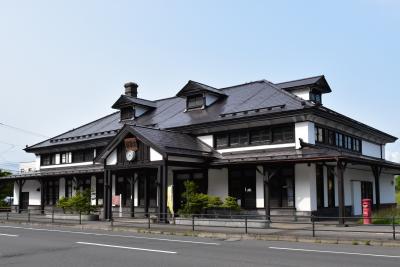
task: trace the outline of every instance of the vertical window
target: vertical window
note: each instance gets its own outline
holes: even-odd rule
[[[270,130],[268,129],[257,129],[259,130],[254,130],[250,132],[250,143],[253,144],[265,144],[270,142],[271,141]]]
[[[336,145],[339,147],[343,147],[343,135],[340,133],[336,133]]]
[[[57,180],[49,180],[45,182],[44,183],[44,189],[43,187],[44,193],[44,201],[46,205],[54,205],[57,203],[59,196],[59,181]]]
[[[187,99],[187,109],[189,109],[200,108],[204,106],[204,99],[203,95],[199,94],[199,95],[188,96]]]
[[[325,129],[317,126],[316,128],[315,126],[316,142],[320,143],[324,143],[325,139]]]
[[[73,182],[72,178],[65,178],[65,197],[67,198],[72,197],[73,187]]]
[[[249,134],[246,130],[246,132],[239,132],[231,133],[230,136],[230,146],[234,146],[247,145],[249,144]]]
[[[323,169],[323,165],[316,165],[316,177],[317,195],[317,208],[323,208],[324,206],[324,184]]]
[[[328,178],[327,176],[328,196],[328,207],[332,208],[335,207],[335,181],[334,176],[335,178],[334,171],[334,167],[330,166],[328,166],[327,168]]]
[[[124,108],[121,108],[121,112],[120,114],[121,120],[129,120],[134,118],[134,113],[135,111],[133,107],[128,107]]]
[[[293,127],[289,126],[285,126],[283,127],[277,127],[272,129],[272,138],[273,142],[280,142],[293,141],[294,137],[294,134]]]
[[[228,134],[218,134],[220,135],[216,135],[215,140],[215,147],[220,149],[221,148],[225,148],[229,146],[229,139]]]

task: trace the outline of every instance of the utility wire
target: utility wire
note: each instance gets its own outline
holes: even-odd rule
[[[47,136],[42,134],[37,133],[27,130],[17,127],[13,126],[3,123],[0,122],[0,126],[6,127],[22,132],[36,136],[40,137],[49,138],[51,138]]]

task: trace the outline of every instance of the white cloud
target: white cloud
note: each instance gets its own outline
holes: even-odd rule
[[[389,152],[387,156],[387,160],[400,163],[400,152]]]

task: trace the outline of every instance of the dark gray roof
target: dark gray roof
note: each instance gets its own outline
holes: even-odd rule
[[[126,95],[121,95],[119,99],[113,104],[112,108],[117,109],[131,105],[138,105],[152,108],[156,108],[156,103],[153,101],[143,99]]]
[[[201,141],[197,138],[191,135],[169,130],[162,130],[148,127],[125,124],[118,134],[95,160],[95,161],[100,162],[105,159],[108,155],[125,137],[129,132],[135,136],[142,142],[148,145],[160,153],[166,155],[179,155],[201,157],[219,157],[219,154],[211,147]]]
[[[320,75],[318,76],[312,77],[295,80],[286,82],[278,83],[276,85],[285,90],[290,91],[300,87],[311,86],[317,86],[320,90],[320,91],[324,93],[328,93],[331,92],[331,89],[324,76],[325,75]]]
[[[104,168],[102,164],[93,164],[91,165],[75,166],[71,167],[55,168],[42,169],[38,171],[22,173],[20,174],[16,174],[4,177],[0,177],[0,180],[10,180],[22,178],[27,179],[35,179],[41,177],[66,176],[65,175],[87,174],[96,173],[100,173],[104,172]]]
[[[186,108],[186,99],[179,97],[175,97],[151,101],[144,100],[140,102],[147,105],[151,104],[153,108],[138,118],[134,120],[135,125],[139,125],[163,129],[169,129],[212,123],[218,123],[238,118],[248,118],[253,116],[278,114],[284,112],[299,111],[303,109],[311,107],[326,113],[329,112],[326,108],[318,106],[309,101],[304,100],[287,91],[290,86],[297,86],[308,84],[318,83],[325,80],[324,75],[300,80],[277,84],[274,84],[265,80],[261,80],[229,87],[218,89],[198,83],[194,82],[196,86],[199,86],[208,90],[217,91],[226,96],[205,109],[196,110],[185,112]],[[35,152],[46,147],[64,145],[87,141],[92,141],[104,137],[111,138],[116,135],[123,125],[120,121],[120,115],[118,111],[102,118],[27,148],[26,151],[31,152]],[[377,130],[377,134],[386,136],[386,138],[395,138]],[[135,102],[143,100],[135,98]]]
[[[155,108],[136,119],[135,124],[140,125],[165,129],[212,122],[224,121],[236,117],[253,116],[262,113],[274,113],[305,108],[303,100],[265,80],[261,80],[231,87],[219,89],[226,97],[203,110],[194,110],[189,112],[185,112],[186,106],[185,98],[175,97],[153,101]],[[33,151],[41,148],[55,145],[59,145],[96,139],[100,137],[111,137],[116,135],[119,129],[124,125],[120,123],[119,111],[97,120],[27,148],[26,151]],[[312,105],[310,102],[305,105]]]

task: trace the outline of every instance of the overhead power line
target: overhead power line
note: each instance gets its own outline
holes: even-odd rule
[[[13,126],[3,123],[0,122],[0,126],[6,127],[17,131],[24,132],[24,133],[40,137],[49,138],[48,136],[38,133],[28,130]]]

